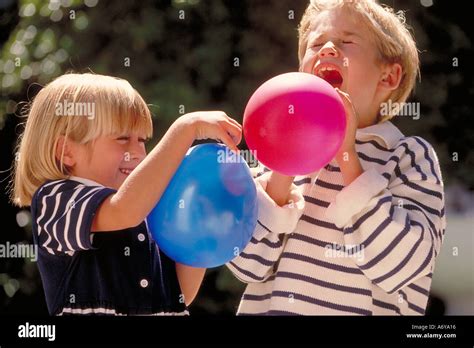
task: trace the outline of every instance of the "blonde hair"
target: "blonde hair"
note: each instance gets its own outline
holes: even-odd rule
[[[379,4],[376,0],[310,0],[310,3],[306,9],[299,26],[299,44],[298,55],[301,62],[305,54],[308,42],[308,38],[312,28],[313,19],[320,13],[326,10],[345,7],[350,9],[361,16],[362,21],[372,34],[379,53],[381,62],[390,64],[397,63],[402,66],[402,76],[399,87],[391,93],[387,100],[390,99],[395,103],[402,103],[406,101],[413,89],[419,72],[419,57],[415,42],[406,23],[405,17],[402,11],[395,13],[393,9],[387,6]],[[396,115],[390,114],[380,119],[380,122],[386,121]]]
[[[152,124],[151,115],[147,105],[137,91],[125,80],[113,77],[87,73],[84,74],[66,74],[59,77],[50,83],[38,93],[31,104],[24,132],[19,139],[14,170],[13,189],[11,193],[11,198],[14,204],[21,207],[31,205],[32,196],[37,189],[48,180],[64,179],[69,177],[68,169],[63,165],[62,160],[56,160],[56,148],[59,137],[64,136],[73,141],[91,146],[97,137],[115,134],[123,134],[131,130],[144,133],[149,138],[152,134]],[[83,105],[90,102],[94,107],[94,117],[85,117],[72,113],[58,114],[59,107],[63,105]],[[73,112],[79,110],[72,108]]]

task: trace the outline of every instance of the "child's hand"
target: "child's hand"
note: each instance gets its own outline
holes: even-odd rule
[[[346,132],[344,140],[337,154],[336,155],[336,159],[339,163],[345,157],[345,153],[350,154],[355,153],[355,141],[356,133],[358,126],[358,116],[353,104],[350,98],[349,94],[346,93],[337,88],[335,89],[339,94],[344,104],[345,111],[346,115]]]
[[[180,119],[185,122],[189,123],[193,129],[195,140],[210,139],[218,140],[222,142],[232,150],[238,152],[237,146],[240,142],[242,138],[242,126],[237,121],[227,116],[223,111],[207,111],[203,112],[195,112],[184,115]]]
[[[343,92],[336,88],[343,101],[346,115],[347,126],[344,141],[335,158],[340,167],[345,186],[349,185],[358,177],[363,173],[363,169],[355,147],[355,139],[359,121],[357,113],[352,103],[348,94]]]

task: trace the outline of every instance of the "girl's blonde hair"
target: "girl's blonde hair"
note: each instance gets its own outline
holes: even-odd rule
[[[59,137],[63,136],[75,142],[92,146],[95,139],[99,137],[114,134],[125,134],[131,131],[143,133],[147,137],[152,137],[152,121],[150,112],[145,102],[136,90],[125,80],[113,77],[87,73],[83,74],[66,74],[59,77],[50,83],[38,93],[31,104],[25,129],[19,139],[14,169],[13,189],[11,193],[11,198],[14,204],[21,207],[31,205],[32,196],[37,189],[48,180],[66,179],[71,175],[61,161],[56,158],[56,148]],[[94,111],[85,114],[85,110]]]
[[[395,13],[393,9],[387,6],[379,4],[376,0],[311,0],[304,14],[299,26],[299,47],[298,52],[300,63],[305,55],[307,47],[309,34],[313,28],[313,21],[319,13],[328,10],[345,7],[360,15],[363,24],[368,28],[372,35],[380,55],[380,62],[392,64],[397,63],[401,65],[403,70],[402,77],[399,87],[393,91],[388,98],[394,103],[401,103],[405,102],[413,89],[419,72],[419,57],[415,42],[406,23],[405,17],[402,11]],[[380,123],[396,115],[390,114],[380,119]]]

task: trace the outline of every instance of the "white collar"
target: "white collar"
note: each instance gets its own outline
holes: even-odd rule
[[[388,150],[396,146],[400,139],[404,137],[404,135],[393,123],[389,121],[384,122],[380,123],[357,130],[356,137],[361,140],[365,140],[369,139],[374,136],[380,138],[384,143]]]
[[[105,186],[103,185],[98,183],[92,180],[80,177],[74,176],[70,176],[69,179],[72,180],[82,183],[87,186]]]

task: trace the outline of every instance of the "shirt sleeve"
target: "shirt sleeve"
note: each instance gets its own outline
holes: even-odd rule
[[[280,207],[269,197],[265,190],[269,179],[270,173],[266,171],[254,181],[257,187],[258,217],[257,224],[252,238],[249,243],[239,255],[226,265],[234,274],[237,278],[246,283],[265,281],[273,272],[274,265],[280,257],[288,234],[294,231],[304,209],[305,202],[302,194],[297,186],[293,184],[291,188],[289,200],[287,204]]]
[[[328,208],[326,213],[344,233],[344,250],[350,254],[359,253],[361,257],[354,259],[357,265],[368,278],[388,293],[394,293],[424,276],[430,275],[433,271],[435,258],[440,250],[444,235],[446,224],[444,209],[444,192],[438,160],[434,151],[430,144],[418,137],[403,138],[392,152],[389,161],[394,163],[393,173],[381,174],[374,169],[367,170],[337,195],[335,200]]]
[[[44,248],[50,253],[54,255],[59,255],[76,251],[83,250],[93,249],[91,230],[92,222],[96,212],[101,203],[110,195],[116,192],[115,190],[100,186],[88,186],[70,181],[66,180],[53,182],[45,185],[40,188],[33,199],[32,212],[33,217],[36,228],[39,246]]]

